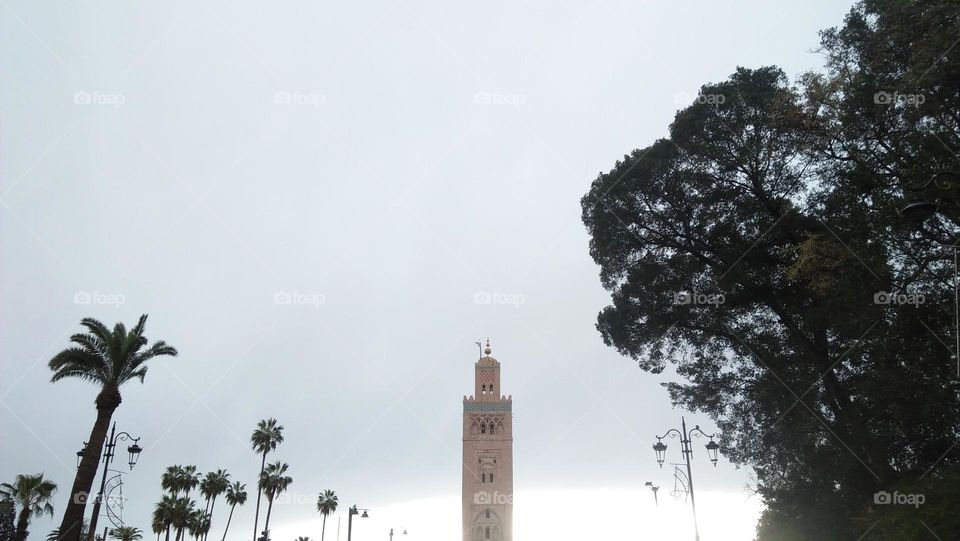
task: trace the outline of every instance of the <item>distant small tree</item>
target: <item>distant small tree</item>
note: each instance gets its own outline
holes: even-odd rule
[[[139,528],[127,526],[123,526],[110,530],[109,535],[110,538],[120,541],[140,541],[143,537],[142,532]]]
[[[338,504],[338,498],[333,490],[327,489],[322,492],[318,497],[317,505],[317,509],[323,517],[321,541],[324,541],[325,533],[325,524],[328,516],[336,511]]]
[[[17,475],[13,483],[0,483],[0,498],[6,501],[10,501],[20,509],[18,514],[14,539],[18,541],[25,541],[28,535],[28,527],[32,518],[45,515],[53,516],[54,510],[52,503],[53,496],[57,490],[57,484],[45,478],[42,472],[34,475]]]
[[[80,532],[81,539],[85,539],[88,537],[89,527],[89,521],[85,519],[81,527]],[[46,537],[46,541],[57,541],[59,538],[59,528],[57,527],[52,530]],[[97,536],[99,540],[100,536]]]

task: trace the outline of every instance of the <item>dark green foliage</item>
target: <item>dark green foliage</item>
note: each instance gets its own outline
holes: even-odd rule
[[[606,343],[637,360],[642,368],[657,374],[672,362],[683,382],[666,385],[674,403],[711,415],[723,433],[725,455],[756,470],[757,490],[769,507],[758,526],[759,539],[856,539],[866,531],[860,523],[879,490],[933,483],[939,470],[959,463],[960,453],[950,450],[960,427],[960,378],[950,350],[953,343],[952,255],[931,242],[953,242],[960,219],[955,196],[957,184],[933,183],[918,195],[939,201],[941,214],[919,232],[898,213],[914,194],[907,190],[942,169],[960,170],[952,149],[960,149],[960,47],[950,47],[960,35],[960,3],[881,0],[857,5],[840,28],[822,34],[829,65],[825,74],[808,74],[795,88],[778,68],[738,69],[727,81],[703,86],[699,100],[677,114],[667,138],[632,153],[596,179],[583,201],[583,219],[591,236],[590,250],[613,302],[599,314],[597,327]],[[923,295],[923,304],[877,304],[884,291]]]
[[[13,541],[15,533],[15,508],[12,501],[4,500],[0,500],[0,541]]]

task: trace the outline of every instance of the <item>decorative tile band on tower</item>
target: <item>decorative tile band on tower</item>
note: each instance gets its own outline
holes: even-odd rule
[[[512,541],[513,525],[512,397],[500,394],[500,363],[491,356],[490,342],[488,338],[483,356],[475,363],[475,385],[474,394],[464,398],[463,430],[462,525],[463,541]]]

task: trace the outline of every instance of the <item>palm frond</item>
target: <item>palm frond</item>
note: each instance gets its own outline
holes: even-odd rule
[[[105,389],[116,388],[128,381],[134,379],[144,380],[147,370],[145,364],[151,358],[162,355],[176,356],[177,350],[160,339],[147,349],[148,341],[144,334],[147,316],[143,315],[129,332],[122,322],[118,322],[112,332],[101,322],[92,318],[84,318],[81,323],[89,333],[75,334],[70,339],[76,345],[58,353],[49,362],[49,367],[55,372],[51,381],[58,381],[69,376],[100,383]]]
[[[107,379],[108,375],[105,371],[101,358],[81,347],[70,347],[60,352],[51,359],[48,364],[49,368],[55,372],[65,369],[74,369],[86,371],[99,378]]]
[[[92,318],[85,318],[81,320],[81,324],[89,330],[89,332],[105,343],[110,343],[112,336],[109,330],[103,323],[96,319]]]

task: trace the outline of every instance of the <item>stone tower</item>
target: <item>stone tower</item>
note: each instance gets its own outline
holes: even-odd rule
[[[500,363],[491,356],[490,342],[488,338],[482,357],[475,363],[475,385],[474,394],[463,399],[462,519],[463,541],[512,541],[513,481],[512,438],[512,397],[501,394]]]

